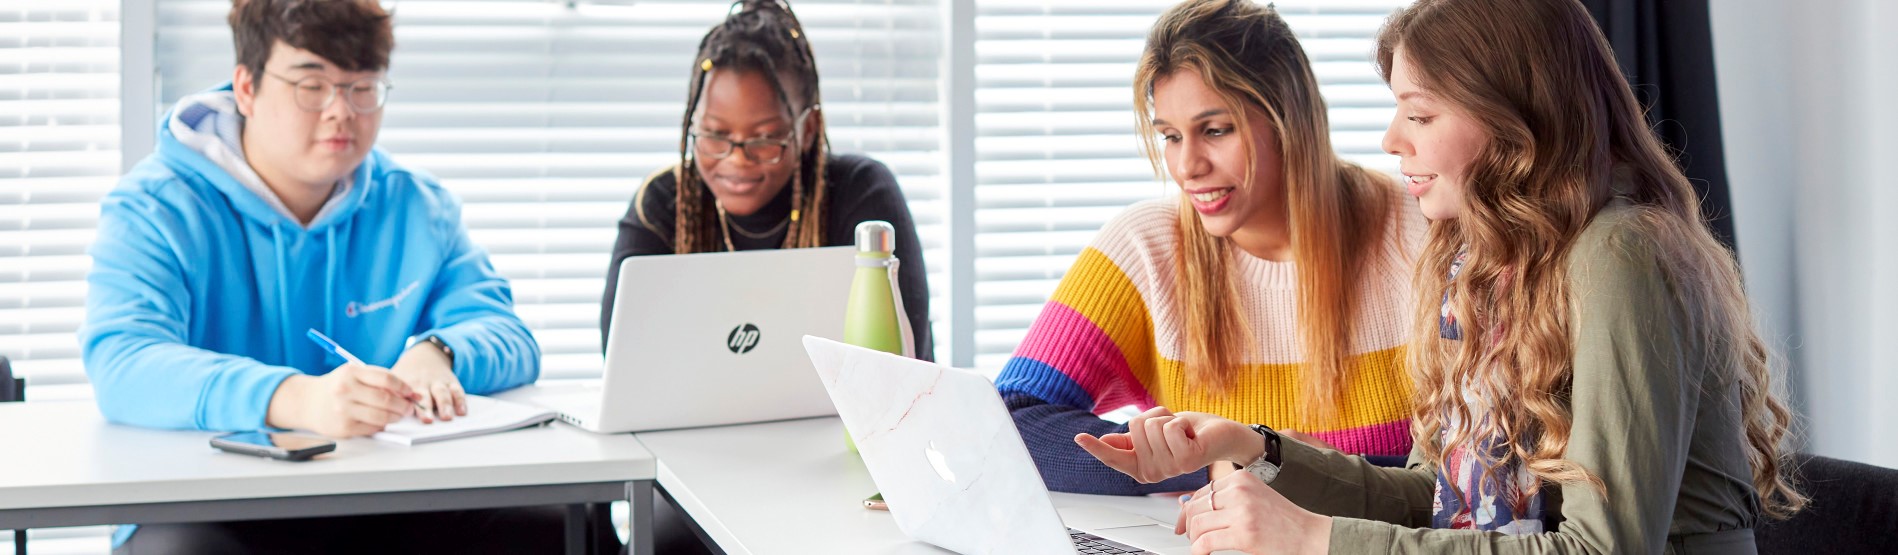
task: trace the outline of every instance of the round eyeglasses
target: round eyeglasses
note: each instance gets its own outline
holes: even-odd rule
[[[340,96],[354,112],[364,114],[376,112],[382,108],[393,85],[383,78],[367,79],[351,83],[337,84],[316,76],[293,79],[265,71],[265,74],[293,85],[294,99],[300,109],[312,112],[319,112],[328,109]]]

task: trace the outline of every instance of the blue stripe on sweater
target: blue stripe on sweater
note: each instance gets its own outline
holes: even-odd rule
[[[1053,404],[1089,410],[1097,404],[1092,396],[1068,376],[1047,363],[1028,357],[1015,356],[1009,360],[995,382],[998,391],[1005,397],[1013,393],[1026,394]]]

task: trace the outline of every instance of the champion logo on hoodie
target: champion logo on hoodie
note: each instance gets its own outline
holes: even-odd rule
[[[348,303],[345,308],[345,315],[350,318],[355,318],[362,314],[372,313],[390,307],[397,306],[405,299],[412,294],[419,288],[420,280],[411,282],[400,291],[393,296],[385,299],[367,303],[361,303],[353,301]]]

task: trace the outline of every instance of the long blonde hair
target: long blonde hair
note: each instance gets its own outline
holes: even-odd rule
[[[1295,35],[1273,8],[1245,0],[1187,0],[1163,13],[1151,30],[1134,76],[1135,118],[1144,151],[1158,176],[1164,178],[1164,161],[1152,127],[1154,82],[1180,71],[1195,72],[1227,105],[1247,146],[1247,187],[1258,181],[1251,168],[1260,147],[1280,149],[1291,244],[1296,271],[1299,333],[1303,349],[1301,412],[1310,428],[1333,415],[1347,376],[1356,299],[1354,289],[1382,251],[1374,247],[1385,234],[1392,200],[1386,179],[1339,158],[1331,148],[1327,110],[1309,61]],[[1185,363],[1192,385],[1223,394],[1233,385],[1254,339],[1236,301],[1229,240],[1208,235],[1188,202],[1180,202],[1176,293],[1185,312]],[[1263,111],[1279,140],[1268,147],[1250,133],[1249,112]]]
[[[1577,238],[1607,203],[1618,195],[1636,206],[1635,224],[1652,244],[1663,274],[1679,294],[1691,329],[1684,331],[1721,382],[1733,382],[1739,392],[1754,485],[1767,517],[1784,518],[1807,503],[1784,474],[1791,413],[1773,392],[1775,357],[1755,328],[1736,261],[1700,218],[1700,199],[1649,126],[1600,29],[1576,0],[1422,0],[1393,16],[1378,37],[1377,62],[1388,83],[1398,47],[1402,48],[1418,85],[1470,116],[1490,136],[1466,172],[1465,204],[1459,217],[1432,223],[1414,277],[1417,305],[1409,360],[1419,397],[1414,410],[1414,433],[1428,458],[1442,465],[1446,451],[1501,436],[1500,462],[1518,461],[1543,482],[1588,485],[1605,494],[1599,477],[1565,457],[1573,415],[1567,401],[1574,374],[1568,258]],[[1464,331],[1461,342],[1440,340],[1438,295],[1448,294]],[[1473,416],[1459,383],[1480,389],[1489,408]],[[1446,275],[1460,248],[1469,255],[1452,283]]]

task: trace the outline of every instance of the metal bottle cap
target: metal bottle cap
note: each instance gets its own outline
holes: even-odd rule
[[[877,220],[860,222],[855,229],[855,243],[859,253],[893,253],[895,233],[894,227],[888,222]]]

